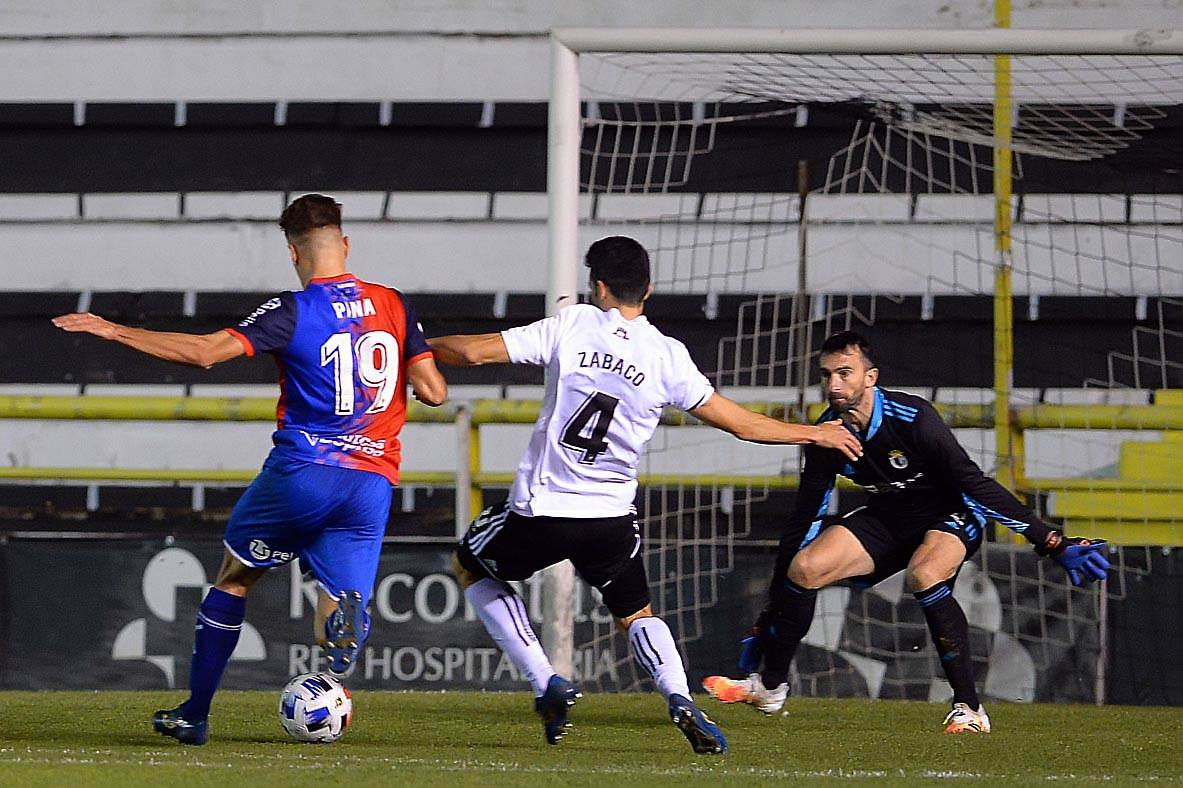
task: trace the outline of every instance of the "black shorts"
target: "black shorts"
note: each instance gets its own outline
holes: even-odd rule
[[[578,518],[528,517],[511,511],[506,500],[484,510],[472,523],[457,547],[457,557],[463,568],[476,575],[505,581],[526,579],[542,569],[568,559],[583,580],[599,590],[605,605],[616,618],[627,618],[650,604],[647,578],[641,552],[640,528],[635,514],[612,518]]]
[[[825,518],[822,526],[841,525],[846,528],[857,538],[874,562],[875,570],[872,574],[850,579],[857,586],[869,587],[906,568],[909,562],[929,531],[939,531],[952,534],[960,539],[966,550],[965,560],[971,558],[980,547],[984,531],[983,523],[972,513],[967,511],[955,512],[934,521],[893,521],[889,523],[864,508],[859,508],[845,515]]]

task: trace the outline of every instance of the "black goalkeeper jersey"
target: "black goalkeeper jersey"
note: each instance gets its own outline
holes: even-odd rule
[[[897,523],[908,528],[941,521],[953,513],[967,512],[983,523],[990,518],[1025,536],[1033,544],[1042,544],[1052,529],[1001,485],[985,475],[960,444],[932,405],[921,397],[875,387],[872,417],[864,435],[860,434],[864,456],[853,464],[838,450],[806,446],[798,496],[781,544],[802,546],[813,539],[820,528],[838,475],[845,476],[869,494],[868,511],[890,527]],[[820,417],[819,422],[838,418],[830,408]]]

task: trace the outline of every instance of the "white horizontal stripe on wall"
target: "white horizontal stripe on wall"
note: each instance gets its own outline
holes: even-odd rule
[[[221,220],[244,219],[277,221],[284,207],[283,193],[275,192],[193,192],[185,195],[184,208],[184,215],[190,219],[205,220],[216,219]]]
[[[0,221],[27,220],[25,221],[77,219],[79,212],[79,196],[72,194],[0,194]]]
[[[424,101],[545,100],[549,91],[549,41],[543,36],[499,38],[401,35],[387,38],[316,37],[235,38],[25,41],[0,41],[0,101],[275,101],[346,101],[417,100]]]
[[[0,444],[6,447],[7,464],[18,466],[203,469],[258,469],[270,449],[273,425],[261,422],[137,422],[0,420]],[[641,473],[667,473],[796,475],[798,453],[796,447],[763,446],[739,441],[708,427],[659,428],[641,465]],[[1071,431],[1041,430],[1027,432],[1027,475],[1032,478],[1111,475],[1124,440],[1154,441],[1161,438],[1161,433],[1128,431]],[[455,429],[452,425],[408,424],[402,433],[403,469],[418,471],[455,471],[457,464]],[[481,430],[482,469],[489,472],[513,472],[529,440],[532,425],[485,425]],[[995,466],[993,430],[957,429],[954,433],[973,459],[991,474]]]
[[[489,217],[491,195],[483,192],[395,192],[390,194],[386,218],[397,219],[479,220]]]
[[[0,242],[8,252],[0,267],[8,288],[20,290],[272,290],[296,287],[275,214],[263,219],[180,221],[178,194],[85,195],[88,219],[0,220]],[[345,205],[345,230],[352,237],[351,262],[356,274],[389,281],[406,290],[535,292],[545,289],[547,247],[544,194],[493,194],[494,219],[452,218],[365,220],[383,214],[384,192],[339,194]],[[988,223],[934,222],[850,223],[836,218],[809,225],[808,287],[814,293],[987,293],[993,291],[993,236]],[[1183,228],[1176,224],[1129,226],[1122,224],[1015,224],[1014,283],[1016,294],[1089,295],[1183,293]],[[623,220],[582,225],[579,248],[609,233],[635,235],[653,254],[655,287],[661,292],[730,292],[783,291],[796,281],[797,233],[796,223],[739,220],[674,223]],[[476,212],[487,193],[439,201],[424,212]],[[266,205],[283,205],[260,193],[228,200],[241,209],[262,214]],[[188,194],[185,202],[206,216],[217,210],[211,199]],[[835,218],[830,197],[815,200]],[[388,216],[403,195],[391,195]],[[616,197],[603,205],[623,207]],[[637,201],[634,210],[650,210]]]
[[[91,193],[83,195],[82,200],[83,217],[93,219],[145,220],[157,219],[173,219],[179,217],[180,203],[180,195],[175,193]]]

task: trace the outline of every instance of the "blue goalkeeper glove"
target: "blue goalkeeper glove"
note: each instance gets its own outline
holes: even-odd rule
[[[741,671],[748,674],[758,672],[761,665],[765,649],[766,640],[769,635],[769,627],[771,623],[772,611],[766,609],[760,613],[756,621],[741,640],[741,650],[738,665]]]
[[[1073,585],[1080,586],[1092,581],[1105,579],[1111,564],[1104,554],[1108,543],[1104,540],[1092,540],[1076,537],[1065,537],[1061,531],[1052,531],[1044,544],[1036,548],[1036,552],[1044,556],[1049,556],[1065,569]]]

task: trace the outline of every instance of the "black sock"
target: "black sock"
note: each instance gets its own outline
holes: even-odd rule
[[[800,641],[809,630],[814,614],[817,590],[804,588],[786,578],[780,591],[774,595],[776,612],[772,620],[764,656],[764,668],[761,672],[761,680],[767,688],[774,688],[787,681],[790,664]]]
[[[946,676],[953,690],[953,703],[966,703],[974,711],[979,708],[970,650],[968,622],[961,608],[954,598],[951,584],[945,581],[913,594],[920,604]]]

